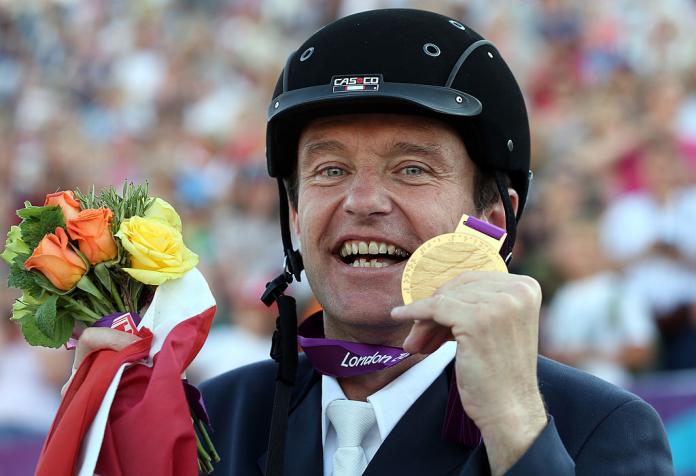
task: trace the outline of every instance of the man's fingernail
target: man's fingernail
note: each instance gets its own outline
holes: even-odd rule
[[[405,306],[398,306],[394,308],[393,308],[391,312],[391,315],[394,317],[398,317],[403,315],[404,314]]]

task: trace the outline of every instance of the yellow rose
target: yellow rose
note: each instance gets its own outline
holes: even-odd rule
[[[123,268],[123,270],[136,280],[149,285],[159,285],[168,280],[179,278],[198,264],[198,256],[187,248],[184,243],[180,232],[172,226],[160,219],[140,217],[135,216],[122,222],[115,236],[119,238],[125,250],[129,253],[131,260],[131,268]]]
[[[145,218],[152,218],[162,220],[170,225],[180,232],[182,232],[182,223],[180,217],[173,207],[167,202],[159,198],[156,198],[144,214]]]

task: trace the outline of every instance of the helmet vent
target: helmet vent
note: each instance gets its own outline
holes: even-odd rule
[[[493,55],[490,51],[486,54],[488,54],[489,58],[493,59]]]
[[[461,30],[465,30],[466,29],[464,25],[459,22],[455,20],[450,19],[449,22],[452,25],[457,28]]]
[[[436,45],[432,43],[427,43],[423,45],[423,49],[424,53],[430,56],[435,57],[439,56],[441,52],[439,47]]]
[[[302,53],[299,59],[302,62],[306,61],[308,59],[312,56],[313,53],[315,48],[313,47],[309,47]]]

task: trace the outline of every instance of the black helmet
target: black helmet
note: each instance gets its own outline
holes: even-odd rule
[[[494,46],[473,30],[456,20],[434,13],[410,9],[385,9],[363,12],[345,17],[319,30],[289,57],[276,86],[268,112],[267,137],[267,160],[269,175],[278,178],[281,197],[281,221],[284,245],[290,271],[298,278],[302,266],[299,254],[292,249],[287,216],[287,200],[282,180],[292,174],[296,165],[297,140],[302,129],[309,120],[325,115],[368,112],[408,113],[434,116],[453,126],[461,132],[469,154],[478,167],[495,177],[505,207],[508,233],[508,254],[514,241],[515,228],[525,204],[530,178],[530,140],[528,120],[523,96],[510,70]],[[517,217],[513,214],[507,190],[508,182],[520,196]]]

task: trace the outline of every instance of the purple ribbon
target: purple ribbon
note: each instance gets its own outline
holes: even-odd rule
[[[497,240],[499,240],[506,232],[505,230],[492,224],[488,223],[477,218],[472,216],[469,216],[464,224],[469,227],[487,235]]]
[[[303,349],[315,370],[322,374],[337,377],[348,377],[366,374],[388,368],[406,359],[410,354],[397,347],[369,344],[365,344],[325,338],[324,334],[322,313],[318,312],[305,320],[298,328],[298,342]],[[442,433],[443,438],[469,447],[476,447],[482,442],[480,431],[463,409],[457,388],[454,369],[449,389],[447,404]]]
[[[210,427],[209,417],[206,410],[201,392],[197,387],[190,383],[189,383],[187,379],[183,379],[182,382],[189,407],[194,415],[201,420],[204,421],[207,426]]]
[[[298,342],[302,348],[315,369],[322,374],[335,377],[349,377],[362,375],[394,366],[407,358],[410,354],[398,347],[350,342],[341,340],[324,338],[322,313],[317,313],[304,321],[298,330]]]
[[[457,386],[455,370],[453,370],[448,394],[448,398],[445,416],[442,431],[442,437],[447,440],[451,441],[471,447],[477,447],[482,441],[482,437],[480,431],[473,421],[466,413],[463,408]]]

